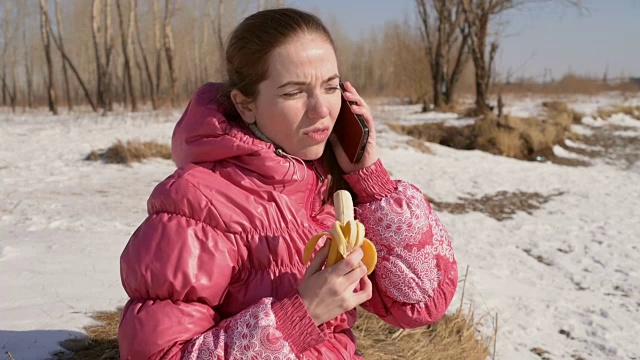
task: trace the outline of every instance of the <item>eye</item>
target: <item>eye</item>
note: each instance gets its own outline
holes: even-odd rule
[[[299,91],[293,91],[283,94],[282,96],[286,98],[293,98],[297,96],[303,92]]]
[[[332,94],[340,90],[339,87],[335,86],[333,86],[326,88],[325,91],[330,94]]]

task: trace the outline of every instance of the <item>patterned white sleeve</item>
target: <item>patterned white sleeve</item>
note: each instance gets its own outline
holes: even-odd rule
[[[434,291],[439,285],[444,275],[455,262],[449,235],[423,194],[419,189],[407,182],[399,181],[395,192],[379,200],[359,206],[358,219],[366,226],[367,236],[375,245],[378,253],[378,264],[374,273],[379,287],[391,298],[400,302],[414,304],[425,302],[434,296]]]
[[[217,326],[190,341],[183,355],[181,360],[191,360],[256,359],[289,360],[297,359],[294,353],[290,347],[276,327],[276,320],[271,307],[272,299],[265,298],[234,316],[223,321]]]

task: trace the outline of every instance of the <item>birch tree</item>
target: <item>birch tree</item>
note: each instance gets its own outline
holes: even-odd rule
[[[49,109],[54,115],[58,115],[58,110],[56,102],[56,96],[54,87],[53,66],[51,53],[50,34],[50,23],[47,4],[46,4],[45,0],[40,0],[40,14],[41,36],[45,56],[47,69],[47,77],[46,81]]]

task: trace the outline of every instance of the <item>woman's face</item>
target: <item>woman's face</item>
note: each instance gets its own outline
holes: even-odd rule
[[[341,103],[338,68],[334,50],[330,43],[320,36],[312,34],[300,34],[275,50],[270,57],[268,78],[259,84],[257,98],[248,106],[253,114],[242,114],[246,121],[251,122],[255,120],[259,129],[272,141],[283,148],[287,153],[308,160],[315,160],[321,156],[340,109]]]

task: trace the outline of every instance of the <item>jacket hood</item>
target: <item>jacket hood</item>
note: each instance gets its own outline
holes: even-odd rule
[[[197,90],[175,127],[172,138],[172,157],[177,166],[181,167],[190,163],[210,163],[225,160],[263,176],[265,181],[289,181],[295,179],[297,175],[304,171],[305,164],[283,156],[276,155],[276,149],[274,145],[259,139],[245,126],[240,122],[229,120],[225,115],[225,106],[220,100],[220,95],[223,90],[223,84],[215,83],[207,83]]]
[[[197,163],[212,162],[258,152],[274,146],[256,138],[246,127],[228,120],[225,116],[225,106],[220,102],[219,97],[223,89],[223,85],[218,83],[207,83],[197,90],[175,127],[172,138],[172,153],[173,159],[177,166],[181,167],[189,163]]]

